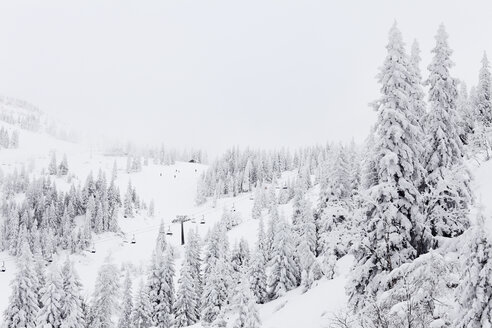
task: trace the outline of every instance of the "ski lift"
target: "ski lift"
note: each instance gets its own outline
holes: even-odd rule
[[[192,223],[196,223],[196,219],[194,216],[191,221]]]
[[[53,257],[51,253],[50,255],[47,259],[46,261],[49,263],[52,263],[53,261]]]
[[[5,272],[6,270],[5,263],[6,262],[2,261],[2,264],[0,268],[0,272]]]
[[[249,197],[249,200],[254,200],[254,196],[252,192]]]
[[[232,207],[232,211],[235,212],[236,211],[235,206],[235,204],[233,203]]]
[[[131,241],[131,244],[136,244],[136,241],[134,233]]]
[[[168,227],[168,232],[167,230],[166,235],[172,236],[173,234],[171,230],[170,231],[170,227]]]
[[[200,220],[200,224],[205,224],[205,219],[203,214],[201,221]]]
[[[93,243],[91,250],[89,251],[93,254],[96,253],[95,245]]]

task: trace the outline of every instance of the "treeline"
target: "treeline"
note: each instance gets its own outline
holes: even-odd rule
[[[292,153],[288,150],[284,149],[271,151],[263,151],[246,149],[242,151],[238,148],[234,148],[227,150],[223,156],[212,163],[207,171],[202,175],[198,184],[197,197],[197,204],[203,203],[207,197],[237,196],[238,194],[251,191],[263,183],[275,183],[281,176],[283,172],[295,170],[307,176],[314,174],[321,180],[326,179],[327,170],[333,150],[339,147],[327,145],[302,148]],[[351,145],[350,150],[356,152],[355,145]]]

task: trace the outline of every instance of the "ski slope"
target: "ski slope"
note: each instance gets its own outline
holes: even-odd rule
[[[83,296],[90,300],[99,267],[109,255],[121,268],[122,277],[126,269],[131,271],[135,291],[140,279],[146,278],[146,273],[162,219],[173,236],[166,235],[166,240],[177,249],[176,272],[179,273],[183,251],[180,241],[180,224],[170,222],[178,215],[188,215],[197,219],[185,223],[185,231],[191,228],[196,229],[203,238],[211,227],[221,219],[224,209],[234,207],[242,216],[242,223],[228,232],[231,246],[241,238],[245,238],[253,249],[257,236],[258,221],[251,218],[252,201],[250,194],[242,194],[235,198],[220,198],[213,208],[211,200],[200,206],[195,206],[196,187],[199,176],[208,167],[200,164],[180,162],[170,166],[152,165],[144,166],[141,172],[126,174],[126,157],[105,156],[100,151],[81,145],[58,140],[48,135],[20,130],[20,145],[18,149],[0,149],[0,163],[3,171],[7,172],[27,164],[34,174],[40,174],[48,165],[51,151],[56,151],[58,161],[66,154],[69,166],[69,177],[56,178],[57,189],[67,191],[72,182],[83,185],[88,174],[92,171],[95,179],[100,169],[111,177],[113,162],[117,163],[118,173],[116,182],[123,196],[129,181],[135,186],[139,197],[147,203],[154,199],[155,207],[155,217],[148,217],[145,213],[141,213],[134,218],[118,218],[122,233],[104,233],[94,237],[96,254],[88,250],[81,254],[73,255],[63,252],[54,256],[52,265],[60,265],[69,255],[74,264],[83,285]],[[324,327],[331,314],[342,310],[346,301],[344,289],[345,281],[351,262],[351,256],[340,260],[336,277],[332,280],[321,279],[314,288],[305,293],[298,289],[289,292],[284,297],[259,307],[264,327]],[[0,261],[4,261],[8,271],[0,274],[0,313],[7,307],[10,291],[10,283],[13,279],[16,271],[15,260],[3,251],[0,255]],[[290,218],[292,211],[292,204],[279,206],[279,212]],[[313,202],[317,197],[317,187],[310,191]],[[280,181],[290,178],[294,173],[287,172]],[[0,123],[10,129],[16,128],[5,123]],[[130,243],[134,235],[136,244]],[[231,317],[230,324],[235,320]],[[203,217],[205,222],[201,223]]]

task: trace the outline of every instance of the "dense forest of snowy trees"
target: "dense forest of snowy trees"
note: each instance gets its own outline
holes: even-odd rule
[[[83,186],[72,185],[68,193],[58,191],[51,176],[65,176],[70,171],[66,157],[59,163],[53,153],[46,176],[31,178],[25,169],[2,176],[2,217],[6,218],[0,229],[0,249],[17,256],[19,265],[8,308],[4,314],[5,327],[185,327],[201,322],[204,326],[225,327],[229,321],[236,328],[260,328],[262,323],[257,306],[282,297],[299,286],[304,293],[323,279],[333,279],[337,260],[351,253],[356,259],[347,284],[349,320],[333,321],[333,327],[491,327],[492,319],[490,280],[492,243],[485,229],[481,212],[471,217],[476,203],[470,187],[472,177],[466,166],[466,159],[481,157],[490,159],[490,130],[492,123],[491,78],[488,60],[484,54],[477,86],[470,89],[451,75],[452,53],[444,26],[438,28],[427,74],[422,73],[419,45],[415,40],[408,52],[396,23],[390,30],[386,57],[379,71],[380,97],[372,104],[378,118],[363,147],[354,144],[315,146],[291,152],[285,149],[270,151],[230,149],[201,176],[197,188],[197,203],[211,202],[215,206],[217,198],[248,193],[253,196],[252,213],[240,213],[225,207],[221,220],[213,226],[203,240],[196,230],[190,229],[181,255],[167,240],[162,223],[145,276],[137,286],[133,284],[135,272],[120,269],[109,256],[99,270],[92,298],[81,297],[81,282],[69,259],[62,266],[45,268],[45,261],[60,249],[77,252],[91,247],[93,233],[119,232],[118,217],[134,217],[136,210],[154,211],[152,202],[147,208],[130,182],[122,198],[115,184],[116,166],[109,182],[101,171],[95,180],[91,172]],[[151,159],[158,165],[173,163],[177,156],[162,149],[145,152],[128,152],[127,173],[138,171]],[[258,225],[256,243],[252,245],[242,238],[232,246],[226,233],[250,215]],[[197,152],[186,155],[188,161],[205,162],[205,154]],[[292,215],[284,215],[278,205],[292,203]],[[315,202],[308,196],[315,188],[319,196]],[[176,266],[179,254],[182,265]]]
[[[53,153],[48,169],[48,175],[30,178],[25,167],[20,171],[15,170],[9,174],[2,175],[0,185],[3,197],[0,205],[1,215],[4,219],[0,226],[0,250],[6,250],[12,255],[19,255],[25,238],[32,252],[37,253],[47,260],[59,249],[75,252],[90,249],[92,242],[92,233],[99,233],[107,231],[119,232],[118,219],[121,207],[126,217],[134,217],[135,211],[146,210],[148,206],[139,199],[137,192],[130,182],[123,199],[114,181],[115,172],[109,183],[104,173],[100,170],[96,180],[90,172],[83,187],[72,183],[68,192],[59,191],[54,180],[49,175],[64,176],[68,171],[68,163],[66,157],[58,164]],[[21,199],[18,195],[25,195]]]

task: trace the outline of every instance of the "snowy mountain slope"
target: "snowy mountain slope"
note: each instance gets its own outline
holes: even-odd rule
[[[87,176],[91,171],[96,177],[100,169],[110,177],[114,161],[118,165],[118,176],[116,182],[121,191],[125,190],[129,181],[134,185],[141,198],[147,202],[155,200],[155,217],[148,217],[142,214],[134,218],[119,218],[119,224],[123,233],[104,233],[96,236],[94,240],[96,254],[91,253],[89,249],[80,255],[70,255],[81,278],[84,296],[89,299],[92,293],[98,270],[108,255],[121,267],[130,269],[135,285],[145,276],[158,233],[161,219],[172,233],[172,236],[166,236],[168,242],[176,248],[178,259],[176,265],[177,273],[181,264],[183,250],[180,244],[180,225],[170,221],[182,213],[196,218],[195,222],[185,222],[185,230],[196,229],[203,239],[212,225],[221,219],[224,210],[233,208],[242,215],[242,223],[228,232],[231,246],[241,238],[245,238],[251,246],[255,244],[257,237],[258,221],[251,218],[252,200],[251,194],[243,194],[234,198],[220,198],[214,208],[211,200],[200,206],[195,206],[196,187],[199,176],[208,167],[200,164],[179,162],[170,166],[152,165],[144,166],[141,172],[125,173],[126,158],[107,156],[80,145],[59,140],[44,133],[22,130],[20,134],[20,144],[18,149],[0,149],[2,167],[6,172],[27,162],[31,163],[33,174],[39,174],[48,166],[50,151],[55,151],[59,159],[66,153],[69,165],[69,177],[56,177],[57,188],[67,191],[72,182],[83,184]],[[321,280],[316,287],[304,294],[298,289],[275,301],[261,306],[261,314],[265,327],[320,327],[329,314],[343,308],[345,301],[344,282],[351,260],[346,258],[340,265],[338,276],[331,281]],[[0,275],[0,288],[3,292],[0,298],[0,313],[6,308],[10,291],[9,285],[13,278],[16,270],[15,260],[4,252],[0,254],[0,260],[5,262],[8,271]],[[68,255],[62,251],[54,257],[52,265],[60,265]],[[279,206],[279,211],[289,218],[292,212],[292,204]],[[299,317],[293,309],[303,308],[310,315]],[[319,190],[315,188],[308,194],[313,201],[317,199]],[[294,173],[287,171],[282,179],[290,179]],[[128,243],[134,236],[136,244]],[[2,122],[6,127],[15,128],[7,123]],[[205,223],[201,224],[201,218],[205,218]]]

